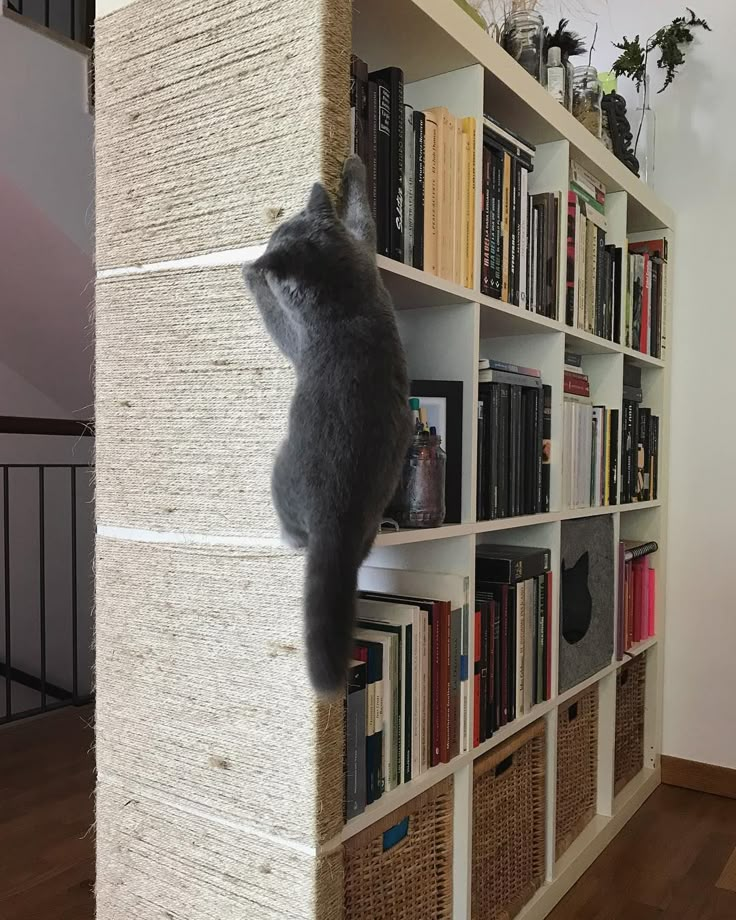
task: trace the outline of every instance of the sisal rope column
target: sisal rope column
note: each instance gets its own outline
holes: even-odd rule
[[[320,854],[319,845],[339,832],[343,818],[343,707],[316,704],[306,676],[302,634],[302,557],[280,547],[269,492],[271,460],[282,436],[293,385],[292,371],[269,340],[241,281],[240,264],[263,244],[280,218],[301,208],[311,182],[320,177],[334,187],[348,142],[349,3],[345,0],[166,0],[102,0],[96,28],[97,212],[97,752],[98,920],[337,920],[342,917],[342,866],[339,852]]]

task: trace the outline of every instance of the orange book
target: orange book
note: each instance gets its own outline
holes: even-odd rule
[[[476,169],[476,159],[475,155],[476,141],[476,123],[474,118],[469,117],[462,119],[462,125],[464,144],[464,197],[463,260],[464,270],[462,283],[468,288],[474,288],[475,236]]]

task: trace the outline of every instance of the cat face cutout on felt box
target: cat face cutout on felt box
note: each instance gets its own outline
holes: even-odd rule
[[[562,522],[561,533],[559,691],[564,692],[609,665],[613,655],[614,627],[614,567],[613,522],[609,515],[585,519]]]

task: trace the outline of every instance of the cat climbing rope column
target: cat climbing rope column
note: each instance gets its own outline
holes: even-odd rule
[[[348,142],[349,3],[345,0],[173,0],[161,5],[143,0],[98,0],[96,34],[97,262],[97,756],[98,920],[284,920],[338,920],[342,915],[342,870],[340,854],[319,855],[319,844],[339,832],[342,820],[343,707],[316,704],[307,680],[302,641],[302,558],[280,547],[268,488],[272,456],[282,436],[293,385],[292,372],[270,341],[241,280],[240,264],[257,253],[280,218],[299,209],[314,178],[335,187]]]

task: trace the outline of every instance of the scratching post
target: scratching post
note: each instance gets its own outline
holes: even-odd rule
[[[319,847],[341,829],[343,786],[343,706],[316,703],[306,676],[302,631],[303,557],[281,548],[269,492],[270,467],[283,433],[294,380],[291,369],[269,340],[242,282],[240,267],[266,240],[279,219],[301,208],[312,180],[321,178],[334,188],[348,143],[349,5],[346,0],[172,0],[164,4],[102,0],[96,27],[97,211],[97,754],[98,920],[339,920],[342,916],[342,864],[339,852]]]

